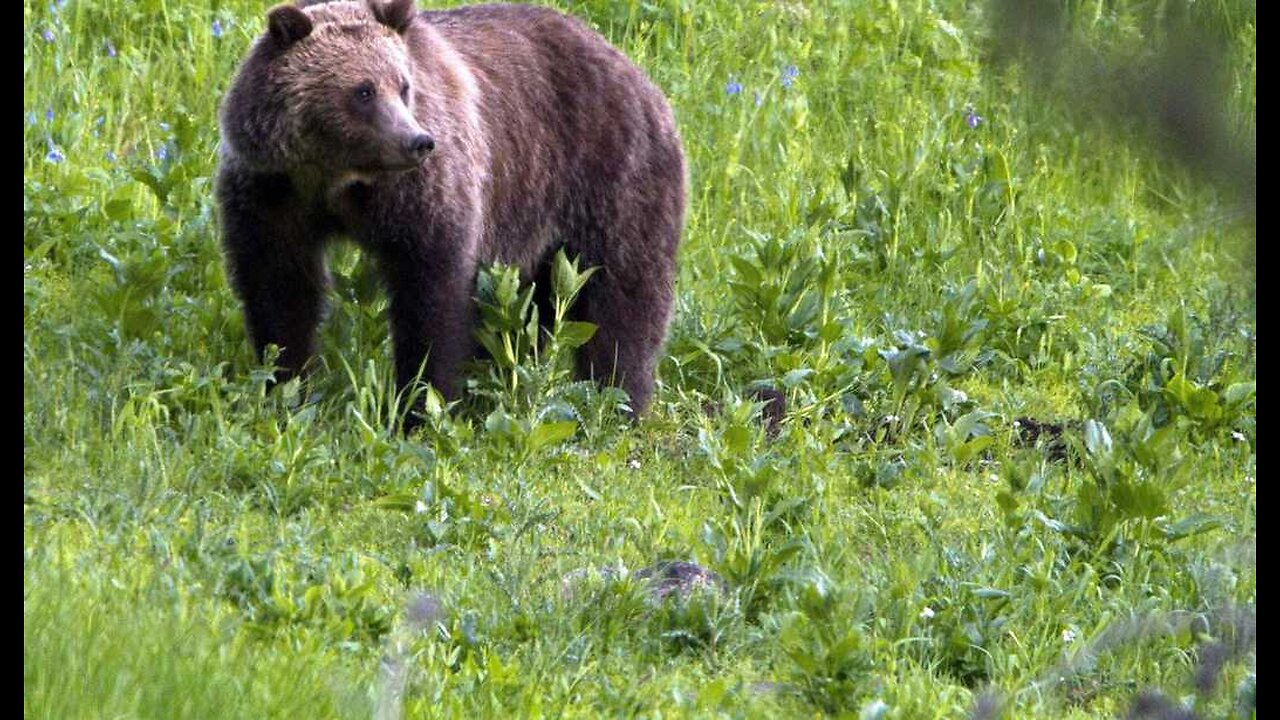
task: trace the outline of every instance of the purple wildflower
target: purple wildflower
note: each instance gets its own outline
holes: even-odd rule
[[[730,80],[725,86],[725,92],[729,95],[739,95],[743,90],[743,86],[736,80]]]
[[[965,119],[966,123],[970,129],[975,129],[985,121],[985,119],[977,114],[971,108],[966,111]]]
[[[46,162],[57,164],[62,162],[65,160],[65,156],[61,150],[60,151],[50,138],[47,142],[49,149],[45,157]]]
[[[104,156],[107,161],[112,164],[116,163],[118,159],[116,154],[111,150],[107,150]]]
[[[52,107],[48,107],[45,112],[44,118],[47,123],[51,123],[54,119],[55,115],[54,111]]]
[[[782,74],[781,83],[784,88],[790,88],[798,77],[799,75],[799,70],[797,66],[793,65],[789,65],[784,69]]]
[[[763,98],[762,94],[758,91],[753,92],[754,103],[756,107],[760,107],[763,103]]]
[[[105,54],[110,58],[115,58],[117,55],[117,51],[112,42],[109,39],[104,41],[104,46]]]
[[[41,34],[43,39],[47,43],[53,43],[55,40],[55,35],[51,29],[45,28]]]
[[[223,25],[219,19],[215,19],[212,23],[211,32],[215,39],[219,39],[223,37],[224,31]]]
[[[168,152],[167,145],[162,145],[155,150],[155,156],[158,161],[163,162],[167,160]]]

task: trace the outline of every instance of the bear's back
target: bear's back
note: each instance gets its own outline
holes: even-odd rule
[[[543,237],[558,234],[562,228],[600,221],[598,208],[618,202],[614,195],[631,184],[643,189],[658,173],[677,186],[683,185],[683,160],[674,118],[663,93],[629,59],[581,21],[549,8],[517,5],[484,5],[422,12],[418,15],[465,65],[476,89],[477,116],[482,119],[485,154],[490,160],[486,198],[488,227],[511,237]],[[502,260],[525,266],[528,259],[506,246],[503,237],[488,237],[487,243]],[[440,51],[422,46],[425,62],[440,61]]]

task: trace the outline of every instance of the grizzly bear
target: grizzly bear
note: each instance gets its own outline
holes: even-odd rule
[[[637,416],[651,400],[656,362],[672,315],[676,257],[685,205],[685,165],[673,114],[664,96],[633,63],[580,21],[543,7],[493,5],[419,12],[410,0],[383,2],[338,1],[277,6],[267,13],[268,28],[244,61],[221,107],[222,140],[216,189],[230,280],[243,305],[248,333],[260,358],[270,344],[279,347],[276,382],[304,371],[313,352],[328,280],[323,251],[328,240],[350,237],[376,262],[387,291],[397,384],[403,390],[421,377],[450,399],[459,397],[461,365],[473,355],[474,290],[479,264],[497,262],[519,267],[526,280],[545,276],[548,261],[561,247],[585,267],[599,267],[577,300],[575,317],[598,327],[576,359],[579,376],[622,386]]]

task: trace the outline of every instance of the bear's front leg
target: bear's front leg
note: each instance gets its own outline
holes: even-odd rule
[[[448,400],[460,398],[462,388],[461,371],[463,363],[473,356],[475,344],[472,334],[474,315],[472,295],[477,266],[466,233],[433,233],[428,236],[410,239],[402,238],[382,245],[379,254],[390,297],[390,316],[398,389],[403,393],[420,379],[428,382]],[[405,429],[411,429],[417,424],[410,414]]]
[[[229,163],[218,175],[217,192],[221,213],[224,246],[231,284],[243,304],[247,329],[260,362],[270,344],[280,347],[275,382],[284,382],[302,372],[314,351],[315,332],[323,311],[323,294],[328,282],[323,256],[323,235],[313,214],[306,211],[287,176],[254,174],[239,170]]]

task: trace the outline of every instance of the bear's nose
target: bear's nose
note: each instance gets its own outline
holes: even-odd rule
[[[411,140],[409,147],[410,152],[419,159],[423,158],[434,149],[435,145],[433,138],[425,134],[419,134]]]

